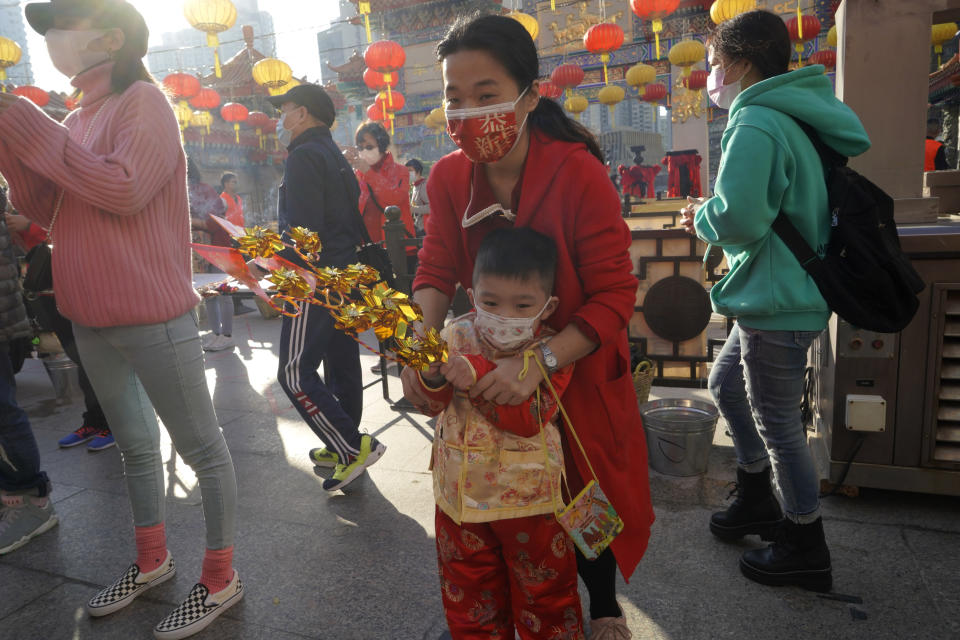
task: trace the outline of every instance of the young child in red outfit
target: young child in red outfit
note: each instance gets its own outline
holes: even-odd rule
[[[539,367],[540,347],[554,333],[541,323],[555,311],[558,300],[552,296],[557,252],[553,240],[528,228],[495,230],[486,237],[477,253],[471,298],[475,311],[453,321],[441,332],[449,347],[448,363],[421,374],[420,381],[430,400],[430,413],[439,414],[433,452],[433,475],[436,504],[436,534],[443,603],[453,639],[514,638],[515,629],[523,639],[580,640],[584,637],[573,544],[554,516],[560,497],[563,457],[559,431],[553,420],[558,407],[545,383],[520,405],[499,404],[469,397],[468,390],[483,375],[496,368],[496,359],[522,357],[528,367]],[[550,372],[550,382],[559,396],[569,383],[573,365]]]

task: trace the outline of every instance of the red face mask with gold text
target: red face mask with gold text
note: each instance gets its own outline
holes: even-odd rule
[[[511,152],[516,145],[522,125],[517,124],[515,106],[527,91],[525,89],[515,101],[480,107],[461,109],[446,109],[447,131],[449,136],[471,161],[478,163],[491,163],[499,161]]]

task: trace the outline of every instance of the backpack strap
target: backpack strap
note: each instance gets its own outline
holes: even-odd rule
[[[781,209],[772,224],[772,229],[790,250],[804,269],[813,276],[821,270],[820,258]],[[815,129],[807,123],[791,116],[797,124],[810,140],[822,162],[825,171],[847,165],[847,158],[824,143]]]

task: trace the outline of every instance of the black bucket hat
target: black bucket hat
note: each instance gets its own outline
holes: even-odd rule
[[[146,55],[149,35],[148,27],[143,17],[135,7],[123,0],[53,0],[49,2],[36,2],[27,4],[25,8],[25,17],[32,28],[42,36],[53,27],[55,17],[74,18],[93,18],[93,27],[104,29],[120,29],[124,34],[128,46],[141,57]]]

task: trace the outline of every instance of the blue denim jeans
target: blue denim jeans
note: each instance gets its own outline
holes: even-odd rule
[[[206,382],[204,363],[195,313],[191,312],[166,322],[151,325],[93,328],[75,325],[74,331],[80,355],[122,454],[126,479],[136,526],[153,526],[165,520],[165,485],[161,459],[158,414],[168,432],[177,452],[196,474],[201,493],[208,549],[221,549],[234,545],[237,502],[237,486],[234,466],[216,416]]]
[[[0,342],[0,489],[7,493],[26,494],[44,497],[49,493],[50,485],[47,475],[40,469],[40,460],[38,446],[26,413],[16,403],[16,384],[13,370],[9,355],[9,343]]]
[[[714,363],[709,380],[709,389],[732,434],[739,467],[750,473],[760,472],[772,463],[775,484],[779,491],[787,517],[800,524],[812,522],[819,516],[819,483],[801,420],[801,407],[808,348],[820,332],[806,331],[767,331],[743,327],[736,323]]]

